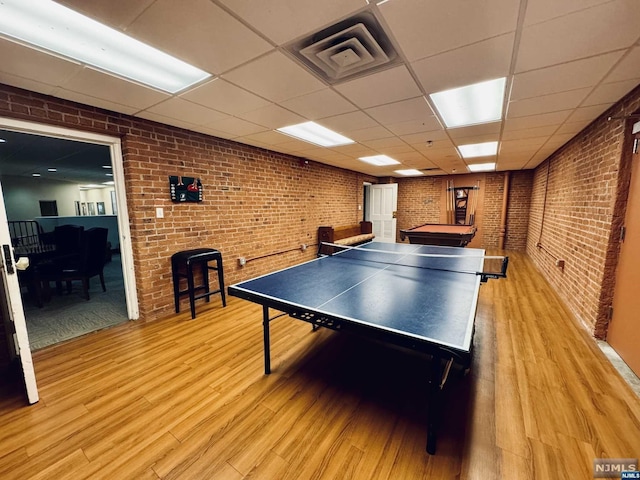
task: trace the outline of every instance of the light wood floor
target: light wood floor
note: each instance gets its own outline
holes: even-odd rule
[[[511,254],[509,279],[483,284],[477,319],[474,365],[469,376],[450,380],[436,456],[425,453],[425,432],[428,360],[328,330],[312,332],[308,324],[285,317],[272,323],[272,375],[263,376],[261,307],[232,297],[224,310],[218,300],[200,309],[194,322],[187,313],[153,323],[133,322],[37,352],[34,361],[42,401],[27,407],[20,393],[4,388],[0,397],[0,479],[9,479],[260,479],[510,479],[591,478],[594,457],[640,457],[640,403],[585,332],[579,328],[523,254]]]

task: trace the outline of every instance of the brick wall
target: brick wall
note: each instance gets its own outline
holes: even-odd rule
[[[6,86],[0,85],[0,115],[121,137],[133,250],[141,319],[155,319],[173,312],[170,257],[175,251],[205,246],[217,247],[223,254],[226,280],[228,284],[313,258],[318,226],[355,224],[362,220],[363,182],[387,183],[390,179],[379,179],[311,161],[304,163],[298,158],[184,130]],[[407,228],[421,223],[440,222],[443,185],[448,177],[399,178],[398,228]],[[498,243],[500,211],[502,203],[503,173],[486,175],[484,198],[488,208],[482,220],[485,225],[485,248],[495,248]],[[169,199],[168,174],[201,177],[204,189],[204,202],[174,205]],[[507,248],[517,248],[524,244],[526,231],[519,227],[508,236]],[[525,212],[524,196],[511,191],[509,208],[515,212]],[[525,221],[526,215],[515,213],[509,217],[515,222]],[[155,218],[155,207],[164,207],[165,218]],[[245,268],[237,266],[237,257],[248,258]],[[520,189],[527,191],[527,177],[523,174]],[[304,243],[312,247],[303,252],[298,247]]]
[[[170,314],[173,310],[170,257],[175,251],[206,246],[217,248],[223,253],[226,283],[232,283],[312,258],[316,255],[313,246],[304,252],[298,247],[303,243],[311,245],[317,242],[317,226],[354,224],[362,220],[363,182],[375,182],[376,178],[313,162],[304,163],[298,158],[184,130],[6,86],[0,85],[0,115],[121,137],[124,168],[141,319],[151,320]],[[204,202],[175,205],[169,200],[168,175],[200,176],[204,189]],[[245,268],[238,267],[237,260],[241,255],[249,260]],[[164,218],[155,218],[155,207],[164,207]]]
[[[426,223],[441,223],[446,207],[442,195],[448,180],[454,180],[456,184],[465,183],[462,176],[452,176],[398,178],[398,230],[409,228]],[[519,172],[511,172],[505,243],[505,250],[525,250],[529,219],[528,213],[533,179],[533,171],[523,171]],[[476,221],[482,233],[480,248],[498,249],[500,235],[500,225],[504,191],[504,173],[497,172],[473,176],[481,179],[482,210]]]
[[[624,207],[628,193],[630,173],[630,157],[623,153],[625,126],[624,120],[608,120],[608,117],[622,117],[640,110],[640,86],[606,112],[535,170],[532,190],[527,251],[539,269],[579,320],[599,338],[605,338],[608,321],[608,314],[612,299],[619,242],[619,230],[624,218]],[[555,267],[555,261],[560,258],[565,260],[565,269]]]

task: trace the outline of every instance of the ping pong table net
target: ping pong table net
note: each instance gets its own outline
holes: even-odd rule
[[[460,249],[459,253],[425,253],[375,249],[358,246],[346,246],[337,244],[325,243],[331,247],[329,254],[323,256],[331,257],[344,261],[351,261],[361,263],[379,264],[384,266],[399,265],[409,267],[458,273],[480,276],[482,282],[492,279],[506,278],[509,256],[491,256],[469,253],[469,250]]]

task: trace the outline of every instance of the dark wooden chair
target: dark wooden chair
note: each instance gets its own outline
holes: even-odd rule
[[[106,291],[103,271],[106,260],[106,253],[108,229],[96,227],[84,231],[82,235],[81,247],[78,255],[64,254],[51,260],[49,264],[42,266],[40,274],[48,294],[48,283],[55,280],[58,292],[62,294],[62,282],[66,282],[67,292],[71,293],[72,281],[82,281],[83,294],[86,299],[90,299],[89,291],[90,279],[95,276],[99,276],[103,291]]]

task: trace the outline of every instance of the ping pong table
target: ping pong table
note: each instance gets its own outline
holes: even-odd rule
[[[475,316],[481,282],[506,275],[508,257],[504,259],[500,274],[483,273],[485,250],[439,246],[372,242],[355,248],[348,248],[330,256],[326,256],[230,286],[228,294],[263,305],[263,330],[265,374],[271,373],[269,322],[284,314],[312,324],[314,329],[321,327],[358,334],[432,356],[427,431],[427,451],[434,455],[436,448],[436,434],[442,391],[454,361],[467,371],[471,363]],[[271,318],[269,308],[282,312]]]

